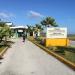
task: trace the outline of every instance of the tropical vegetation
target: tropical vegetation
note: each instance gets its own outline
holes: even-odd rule
[[[50,17],[47,17],[41,21],[41,24],[44,26],[49,26],[47,27],[51,26],[56,27],[58,26],[54,18]]]
[[[10,27],[8,25],[7,26],[5,22],[0,22],[0,42],[4,41],[5,42],[8,40],[6,39],[12,35],[11,32],[12,34]]]

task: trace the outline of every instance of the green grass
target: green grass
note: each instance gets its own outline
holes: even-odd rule
[[[65,58],[74,63],[75,65],[75,53],[67,51],[65,51]]]
[[[65,54],[60,53],[56,53],[58,54],[71,62],[75,64],[75,53],[74,52],[66,51],[65,49]]]
[[[68,38],[71,40],[75,40],[75,35],[68,35]]]
[[[75,40],[75,36],[71,37],[67,37],[71,40]]]

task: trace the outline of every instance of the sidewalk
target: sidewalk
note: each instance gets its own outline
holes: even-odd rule
[[[53,57],[49,55],[38,47],[34,45],[34,44],[27,40],[26,40],[25,44],[23,41],[22,43],[22,39],[16,39],[12,40],[16,42],[15,43],[12,47],[8,49],[7,53],[5,55],[3,60],[1,60],[2,62],[2,64],[0,64],[0,75],[75,75],[75,71],[72,70],[68,67]]]

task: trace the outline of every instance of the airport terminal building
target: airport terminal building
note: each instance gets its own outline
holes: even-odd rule
[[[18,37],[22,37],[22,34],[27,31],[27,26],[16,26],[12,27],[9,27],[13,30],[14,36],[12,36],[17,38]]]

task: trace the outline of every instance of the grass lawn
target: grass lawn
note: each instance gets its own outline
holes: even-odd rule
[[[65,58],[69,60],[75,64],[75,53],[67,51],[65,51]]]
[[[75,64],[75,53],[74,52],[66,51],[65,49],[65,54],[60,53],[56,53],[68,60]]]
[[[75,42],[75,37],[67,37],[71,40],[74,40]]]
[[[67,37],[70,39],[71,40],[75,40],[75,35],[71,35]]]

